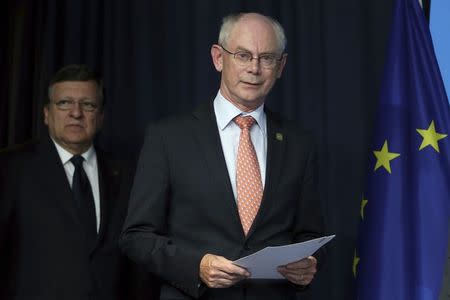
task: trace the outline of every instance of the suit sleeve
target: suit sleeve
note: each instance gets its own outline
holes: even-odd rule
[[[169,156],[164,141],[164,135],[160,127],[153,125],[148,128],[138,163],[130,199],[128,213],[120,240],[120,246],[123,252],[135,262],[144,266],[147,270],[176,288],[194,297],[199,297],[199,263],[204,254],[194,249],[182,248],[178,247],[175,241],[168,235],[167,216],[170,206],[170,167]]]

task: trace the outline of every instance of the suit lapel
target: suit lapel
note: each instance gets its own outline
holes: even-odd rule
[[[220,191],[226,207],[232,217],[233,223],[237,230],[241,232],[245,238],[240,219],[237,206],[234,197],[225,160],[215,117],[212,102],[202,106],[193,113],[198,122],[195,128],[195,135],[199,146],[202,150],[207,164],[211,171],[210,174],[211,183],[216,191]],[[260,208],[251,228],[246,238],[250,237],[252,233],[257,227],[259,221],[264,215],[266,208],[270,206],[269,202],[276,198],[275,194],[282,165],[282,160],[285,149],[285,136],[279,119],[269,111],[266,111],[267,119],[267,150],[266,173],[264,193]]]
[[[221,196],[222,202],[224,209],[228,210],[231,217],[233,226],[244,235],[239,216],[237,207],[231,185],[219,134],[212,101],[204,105],[200,106],[194,113],[194,117],[196,118],[195,131],[195,137],[199,146],[203,153],[203,156],[210,171],[208,176],[211,181],[211,185],[215,191],[219,191],[216,193]]]
[[[259,210],[251,227],[247,236],[247,238],[250,236],[257,226],[260,219],[263,218],[266,209],[269,205],[269,201],[273,201],[276,197],[275,194],[282,165],[282,160],[286,143],[284,133],[282,129],[280,120],[269,111],[266,111],[267,121],[267,150],[266,171],[266,175],[263,196]]]
[[[57,200],[53,205],[60,208],[63,214],[67,215],[69,220],[71,220],[76,228],[80,229],[81,237],[84,237],[84,233],[81,229],[80,221],[76,204],[72,198],[72,192],[65,171],[58,153],[51,139],[49,139],[38,146],[39,155],[33,168],[38,172],[37,180],[39,180],[43,190],[48,191],[54,196],[49,198]],[[119,171],[110,166],[101,153],[97,152],[98,172],[100,199],[100,226],[96,244],[89,250],[90,254],[94,251],[104,237],[107,231],[107,225],[112,217],[112,211],[114,204],[114,200],[117,196],[119,184],[118,180],[119,176]]]
[[[79,220],[76,205],[72,198],[72,194],[69,182],[60,158],[55,146],[50,138],[42,143],[38,146],[38,153],[34,168],[39,175],[35,178],[40,181],[40,185],[43,191],[48,191],[49,195],[52,195],[48,198],[55,201],[55,207],[59,207],[62,212],[67,215],[69,220],[71,220],[77,227],[79,224]]]

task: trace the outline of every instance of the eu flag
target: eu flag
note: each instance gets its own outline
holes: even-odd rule
[[[428,27],[418,0],[396,0],[394,7],[390,38],[378,108],[374,139],[371,146],[366,190],[361,203],[361,223],[359,241],[355,254],[353,270],[357,279],[358,300],[403,300],[415,300],[438,299],[446,260],[449,222],[450,218],[450,127],[450,108],[436,60]]]

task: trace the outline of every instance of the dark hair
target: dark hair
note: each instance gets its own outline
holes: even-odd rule
[[[67,81],[94,81],[97,86],[97,100],[100,104],[100,107],[103,107],[103,85],[102,80],[99,74],[91,69],[85,65],[72,64],[63,67],[54,74],[49,83],[48,90],[48,95],[47,104],[49,103],[53,89],[54,84]]]

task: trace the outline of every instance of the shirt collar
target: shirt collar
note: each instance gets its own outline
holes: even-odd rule
[[[61,160],[63,165],[64,165],[70,161],[70,160],[74,155],[66,150],[62,147],[52,138],[52,140],[54,143]],[[85,160],[85,161],[88,165],[92,165],[94,162],[95,151],[93,146],[91,145],[88,150],[81,154]]]
[[[264,126],[266,118],[264,111],[264,104],[260,105],[258,108],[251,112],[243,112],[229,101],[225,99],[219,89],[219,91],[214,101],[214,107],[216,115],[217,122],[220,130],[224,130],[233,120],[236,116],[241,115],[246,116],[250,115],[255,119],[256,123],[261,129],[264,134],[266,134],[265,130],[266,126]]]

